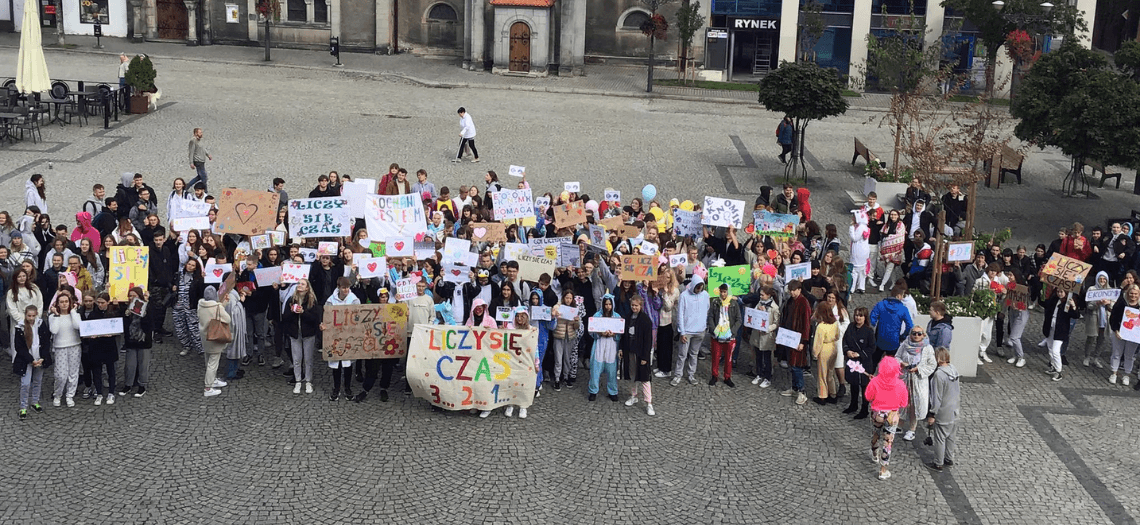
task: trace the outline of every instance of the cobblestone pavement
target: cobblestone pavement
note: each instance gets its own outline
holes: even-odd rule
[[[603,399],[587,404],[582,385],[555,393],[548,385],[526,420],[433,413],[425,402],[398,393],[386,404],[372,396],[363,404],[327,401],[330,373],[318,365],[314,395],[294,395],[277,370],[254,366],[216,398],[199,398],[203,362],[168,345],[158,347],[148,395],[97,408],[87,401],[17,420],[15,378],[0,382],[0,396],[11,404],[0,415],[0,438],[11,446],[0,472],[10,491],[0,502],[2,523],[253,523],[370,521],[416,523],[836,523],[1133,523],[1140,512],[1134,473],[1140,465],[1134,391],[1106,383],[1104,372],[1075,365],[1060,384],[1047,381],[1045,356],[1033,346],[1041,317],[1035,312],[1026,337],[1030,363],[1024,370],[996,363],[965,385],[958,466],[936,475],[920,465],[929,455],[919,440],[897,443],[890,481],[877,481],[867,451],[871,425],[842,416],[838,407],[796,406],[777,392],[789,383],[784,374],[766,391],[748,384],[749,356],[740,356],[736,388],[655,384],[657,417]],[[202,126],[215,160],[209,164],[211,186],[264,187],[274,175],[286,177],[291,195],[306,194],[318,174],[334,169],[355,175],[375,175],[392,161],[427,170],[438,186],[480,181],[483,170],[522,164],[539,190],[579,179],[590,194],[610,185],[630,195],[652,182],[663,196],[736,195],[750,202],[761,186],[783,180],[772,137],[778,117],[750,105],[474,89],[433,89],[387,77],[173,58],[156,61],[163,94],[157,113],[128,118],[106,130],[97,125],[44,128],[44,143],[0,147],[0,195],[7,210],[17,210],[29,174],[47,173],[49,202],[57,222],[79,207],[93,181],[112,185],[125,170],[143,172],[160,193],[174,176],[188,176],[185,145],[192,127]],[[1125,214],[1133,203],[1131,173],[1120,189],[1097,190],[1093,199],[1061,199],[1057,193],[1066,159],[1051,150],[1029,156],[1025,184],[980,191],[980,228],[1014,226],[1015,242],[1047,242],[1058,224]],[[878,113],[855,108],[846,116],[811,125],[808,138],[814,210],[820,222],[841,222],[850,205],[843,190],[862,188],[860,169],[849,166],[851,137],[858,134],[873,150],[888,151],[889,133],[865,122]],[[115,67],[113,57],[48,52],[50,71],[60,78],[103,77]],[[453,164],[459,104],[467,107],[476,121],[483,165]],[[14,68],[15,50],[2,49],[0,71]],[[856,305],[869,305],[878,295],[857,296]]]

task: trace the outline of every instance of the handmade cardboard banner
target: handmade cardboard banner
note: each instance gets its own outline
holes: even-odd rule
[[[1041,271],[1042,280],[1048,285],[1071,293],[1081,288],[1087,275],[1091,269],[1091,265],[1054,252]]]
[[[341,197],[326,197],[328,198],[296,199],[289,201],[288,221],[289,235],[295,238],[324,237],[343,237],[350,236],[354,221],[349,208],[348,199]]]
[[[950,263],[957,262],[969,262],[973,260],[973,243],[967,242],[961,243],[949,243],[946,261]]]
[[[258,287],[270,286],[281,281],[282,271],[282,266],[272,266],[270,267],[254,269],[254,276],[257,283]]]
[[[322,335],[324,343],[321,353],[324,360],[331,361],[366,359],[394,359],[404,357],[407,353],[407,334],[408,308],[406,304],[363,304],[361,305],[326,305],[323,310],[322,324],[325,328]]]
[[[108,277],[108,292],[112,301],[127,301],[129,288],[137,286],[141,287],[144,291],[148,290],[149,276],[149,248],[132,246],[112,246],[110,252],[110,269]]]
[[[368,195],[365,202],[365,216],[366,226],[371,240],[382,241],[390,238],[403,237],[414,237],[420,233],[427,233],[427,221],[422,201],[421,196],[412,194],[405,195]]]
[[[1115,303],[1119,297],[1121,290],[1118,288],[1098,289],[1092,288],[1086,292],[1085,301],[1090,302],[1100,300],[1107,300]]]
[[[536,385],[535,353],[537,345],[537,330],[503,330],[461,326],[416,324],[414,328],[411,346],[408,355],[406,376],[414,395],[442,408],[450,410],[489,410],[508,404],[527,408],[532,404]]]
[[[801,333],[783,327],[779,327],[777,332],[776,343],[777,345],[789,348],[796,349],[801,342]]]
[[[507,242],[506,229],[506,224],[500,223],[471,223],[472,233],[471,241],[476,242]]]
[[[508,175],[516,177],[525,177],[525,172],[526,168],[524,166],[510,165],[508,171]]]
[[[770,318],[769,311],[746,307],[744,310],[744,323],[746,327],[759,330],[765,333],[769,331],[769,316]]]
[[[1119,331],[1121,339],[1135,343],[1140,343],[1140,309],[1125,306],[1123,310],[1123,314],[1121,326]]]
[[[523,189],[519,190],[502,190],[498,192],[492,193],[493,212],[495,220],[520,219],[534,216],[533,197],[530,189]]]
[[[503,260],[517,260],[518,257],[525,255],[533,255],[533,252],[531,248],[528,244],[518,243],[505,243],[502,248]]]
[[[221,283],[225,274],[232,272],[232,266],[227,263],[208,263],[205,265],[204,278],[204,282],[208,284]]]
[[[169,215],[172,220],[182,218],[207,216],[212,206],[211,204],[184,198],[175,198],[171,203],[171,208],[169,211]]]
[[[682,254],[669,255],[668,263],[671,268],[687,266],[688,263],[687,254],[682,253]]]
[[[693,238],[702,236],[703,232],[701,221],[701,212],[689,211],[678,209],[674,211],[674,235],[680,237],[689,237]]]
[[[711,296],[717,295],[720,284],[728,284],[729,288],[729,294],[735,296],[746,295],[749,291],[751,283],[751,272],[748,265],[739,265],[727,267],[713,267],[709,269],[707,293]]]
[[[81,337],[90,337],[106,335],[121,335],[124,333],[123,328],[123,317],[113,317],[102,319],[81,321],[79,329]]]
[[[592,333],[603,333],[608,331],[617,334],[623,334],[625,327],[625,319],[618,317],[590,317],[588,320],[588,331]]]
[[[1006,306],[1019,311],[1025,311],[1030,303],[1031,299],[1029,290],[1027,286],[1014,283],[1010,283],[1006,288],[1006,292],[1004,300]]]
[[[341,196],[347,200],[349,213],[353,218],[363,218],[368,194],[376,193],[376,187],[377,181],[373,179],[367,179],[359,178],[353,181],[348,181],[342,182],[341,189]]]
[[[213,229],[220,233],[229,233],[241,235],[258,235],[274,228],[276,224],[279,199],[277,192],[272,192],[227,188],[222,190],[217,200],[218,208],[217,218]]]
[[[521,254],[514,260],[519,264],[518,278],[527,281],[533,281],[537,282],[543,273],[553,276],[558,262],[557,260],[549,259],[544,256],[536,256],[528,254]]]
[[[307,264],[285,263],[281,265],[281,272],[280,283],[296,283],[303,279],[307,279],[311,268],[311,266]]]
[[[414,278],[410,277],[407,278],[396,280],[396,300],[402,302],[410,300],[416,297],[417,293]]]
[[[647,255],[623,255],[621,266],[619,269],[619,280],[625,280],[651,282],[657,279],[656,265],[655,262],[656,257]]]
[[[702,225],[725,227],[732,226],[740,228],[742,224],[745,201],[706,196],[702,208]]]
[[[799,217],[794,214],[780,214],[760,210],[754,213],[754,234],[760,236],[770,236],[776,238],[789,238],[795,235],[795,232],[799,222]]]
[[[172,220],[171,225],[172,230],[179,232],[183,232],[191,230],[210,230],[211,226],[208,216],[202,216],[200,217],[184,217]]]
[[[808,280],[811,276],[811,262],[804,262],[806,263],[793,264],[785,266],[785,283],[789,283],[796,280]]]
[[[586,211],[584,203],[580,201],[572,201],[554,207],[554,220],[556,228],[560,229],[573,227],[574,225],[587,223]]]

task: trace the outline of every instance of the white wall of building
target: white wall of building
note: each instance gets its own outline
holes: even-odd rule
[[[128,30],[127,0],[108,0],[109,24],[102,24],[102,36],[117,37],[126,37]],[[93,35],[95,24],[80,23],[80,0],[62,0],[62,7],[64,18],[64,34]]]

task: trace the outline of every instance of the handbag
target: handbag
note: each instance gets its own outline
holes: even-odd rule
[[[223,322],[218,318],[214,318],[207,324],[206,340],[217,343],[229,343],[233,341],[233,335],[229,323]],[[218,308],[222,308],[219,304]]]

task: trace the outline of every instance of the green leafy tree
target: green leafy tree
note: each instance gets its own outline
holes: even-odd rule
[[[995,66],[1001,46],[1005,43],[1008,34],[1021,26],[1024,29],[1032,29],[1031,33],[1038,31],[1066,36],[1065,41],[1073,40],[1076,33],[1087,31],[1087,27],[1075,6],[1068,5],[1064,2],[1052,2],[1056,4],[1047,14],[1041,6],[1042,0],[1002,0],[1006,3],[1000,10],[993,6],[993,0],[943,0],[941,5],[955,10],[973,25],[985,49],[986,62],[985,77],[987,94],[992,97],[995,81],[994,76]]]
[[[801,8],[799,18],[799,36],[798,40],[800,60],[811,61],[815,60],[814,48],[825,33],[825,24],[822,14],[823,6],[813,0],[808,0]]]
[[[706,20],[704,16],[700,14],[700,5],[699,1],[689,2],[689,0],[683,0],[681,5],[676,12],[676,27],[681,47],[680,66],[679,70],[683,73],[686,69],[689,55],[696,32],[704,25]]]
[[[1127,41],[1113,55],[1115,66],[1128,74],[1136,81],[1140,81],[1140,42],[1134,41]]]
[[[132,58],[129,64],[125,79],[127,83],[131,86],[133,92],[140,94],[144,92],[154,92],[156,87],[154,83],[157,73],[150,58],[144,55],[140,55]]]
[[[758,100],[767,110],[793,117],[794,127],[792,160],[802,159],[804,146],[804,134],[809,122],[843,114],[848,110],[849,103],[842,95],[845,87],[845,83],[838,71],[832,68],[824,68],[813,62],[784,62],[760,81]]]
[[[1017,137],[1039,147],[1054,146],[1071,158],[1070,179],[1074,183],[1063,190],[1070,194],[1077,191],[1078,174],[1087,160],[1096,160],[1106,165],[1135,166],[1140,162],[1140,85],[1130,76],[1113,69],[1102,55],[1087,49],[1072,40],[1066,40],[1060,49],[1045,55],[1035,63],[1023,80],[1018,98],[1012,102],[1011,115],[1020,120],[1013,131]]]

